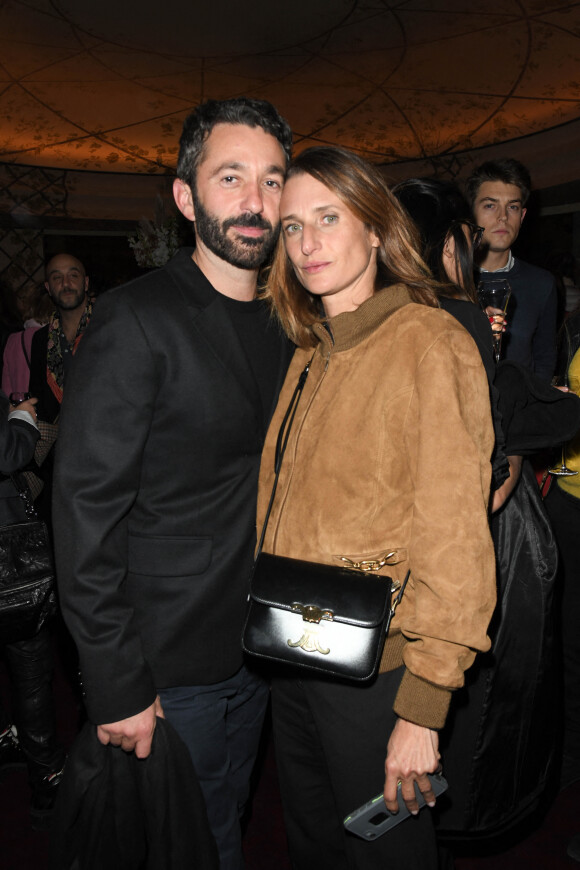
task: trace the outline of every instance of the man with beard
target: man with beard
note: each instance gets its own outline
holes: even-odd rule
[[[45,270],[45,287],[55,306],[55,311],[47,325],[36,332],[32,341],[30,367],[30,393],[38,398],[37,409],[38,418],[52,423],[59,415],[64,383],[74,354],[90,318],[91,309],[88,297],[89,280],[82,263],[75,257],[68,254],[58,254],[50,259]]]
[[[242,98],[202,103],[184,122],[174,193],[178,208],[196,227],[196,249],[181,249],[164,268],[103,295],[74,365],[63,410],[55,498],[55,533],[62,611],[79,650],[81,675],[89,719],[97,726],[99,741],[148,757],[157,716],[166,716],[190,750],[204,795],[210,824],[218,846],[221,870],[237,870],[243,866],[239,820],[246,801],[268,693],[266,682],[243,662],[240,640],[255,539],[255,509],[258,471],[263,440],[292,351],[256,291],[258,271],[273,251],[279,229],[279,200],[291,144],[291,129],[268,102]]]
[[[35,505],[38,513],[50,524],[53,474],[54,447],[58,432],[58,423],[65,384],[74,356],[91,318],[92,308],[88,294],[89,282],[83,262],[71,255],[62,253],[54,256],[48,261],[45,270],[45,287],[55,309],[47,325],[39,329],[34,335],[31,342],[29,393],[38,399],[36,407],[41,437],[35,456],[38,467],[27,478],[36,496]]]

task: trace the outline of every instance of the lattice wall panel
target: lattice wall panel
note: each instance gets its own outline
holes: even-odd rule
[[[67,195],[66,172],[33,167],[22,167],[9,164],[0,164],[0,212],[11,216],[13,226],[0,231],[0,280],[16,291],[30,282],[35,283],[43,279],[43,252],[42,229],[24,229],[20,227],[27,216],[38,218],[45,216],[67,216]]]
[[[0,232],[0,281],[10,287],[15,291],[30,283],[37,283],[43,280],[44,274],[43,249],[43,235],[42,230],[5,230]]]
[[[429,158],[428,162],[432,167],[432,172],[436,177],[450,181],[456,181],[464,168],[471,162],[469,158],[464,155],[451,154],[449,155],[443,155]]]
[[[34,215],[67,216],[67,197],[66,172],[35,167],[22,167],[10,164],[0,164],[0,211],[16,216]]]

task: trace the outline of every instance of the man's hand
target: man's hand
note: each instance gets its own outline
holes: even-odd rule
[[[36,409],[35,407],[38,401],[38,398],[32,398],[18,403],[17,405],[12,405],[10,411],[18,410],[23,411],[27,411],[32,417],[35,422],[37,418]]]
[[[97,736],[101,743],[120,747],[127,752],[135,750],[137,758],[145,758],[150,754],[153,735],[156,725],[156,717],[165,718],[159,697],[158,695],[153,704],[140,713],[117,722],[97,726]]]
[[[491,499],[491,512],[493,513],[501,508],[506,502],[513,492],[521,474],[523,456],[514,455],[507,456],[509,467],[510,475],[498,489],[493,492]]]
[[[388,744],[385,771],[384,799],[388,810],[393,813],[398,812],[397,785],[401,780],[401,794],[411,814],[417,814],[419,809],[414,787],[415,780],[429,807],[435,805],[435,797],[427,774],[435,772],[439,768],[440,756],[438,749],[438,733],[428,728],[420,726],[403,719],[398,719]]]

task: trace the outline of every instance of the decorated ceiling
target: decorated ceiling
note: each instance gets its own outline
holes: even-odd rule
[[[203,99],[244,95],[271,100],[292,125],[298,148],[315,143],[340,143],[375,161],[390,163],[436,157],[505,142],[568,124],[580,118],[580,3],[551,0],[357,0],[251,0],[245,4],[232,0],[164,0],[156,3],[125,0],[0,0],[0,162],[60,168],[157,174],[175,167],[179,131],[186,113]]]

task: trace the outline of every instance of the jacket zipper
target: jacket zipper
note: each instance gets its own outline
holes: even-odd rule
[[[292,461],[292,465],[280,504],[278,511],[272,542],[273,549],[275,552],[281,516],[291,487],[297,452],[300,436],[304,423],[327,372],[330,362],[331,350],[328,348],[325,364],[317,383],[314,388],[302,415],[299,422],[298,427],[295,431],[295,436],[293,446]]]

